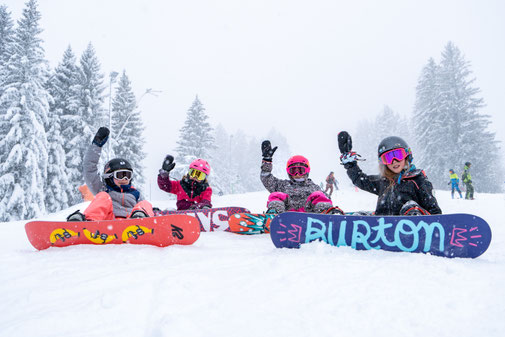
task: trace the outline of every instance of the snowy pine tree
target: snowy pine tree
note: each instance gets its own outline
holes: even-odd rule
[[[6,64],[10,57],[10,49],[9,45],[12,43],[14,34],[13,23],[10,13],[5,5],[0,5],[0,67],[2,67]]]
[[[184,125],[180,131],[180,138],[177,142],[176,153],[177,151],[177,164],[174,170],[177,178],[181,177],[187,172],[189,164],[196,158],[201,158],[208,161],[212,168],[213,164],[211,160],[210,153],[214,145],[214,139],[212,135],[212,127],[208,121],[208,117],[202,104],[197,96],[187,112],[187,116]]]
[[[68,177],[71,170],[67,169],[67,161],[72,166],[73,159],[66,156],[74,150],[69,144],[74,137],[74,133],[73,126],[79,122],[79,115],[76,116],[78,100],[77,90],[78,70],[75,57],[70,46],[65,51],[62,60],[53,73],[48,83],[48,89],[53,99],[50,105],[49,124],[47,130],[49,146],[49,163],[47,185],[46,204],[48,211],[53,212],[67,207],[81,201],[80,194],[77,189],[80,184],[81,180],[69,181]]]
[[[430,58],[427,64],[423,69],[416,88],[416,101],[413,113],[412,122],[416,146],[414,155],[417,160],[419,167],[424,169],[430,181],[438,187],[446,180],[445,166],[447,151],[440,151],[439,145],[444,143],[452,136],[448,135],[446,127],[450,121],[449,115],[442,110],[440,80],[440,67],[436,63],[434,59]]]
[[[47,176],[48,146],[44,127],[48,122],[49,102],[51,98],[44,85],[48,77],[48,69],[42,46],[42,41],[39,36],[42,30],[39,26],[40,14],[35,0],[30,0],[26,4],[14,35],[9,51],[10,55],[2,85],[3,89],[0,99],[0,118],[10,126],[6,136],[0,140],[0,149],[5,150],[0,167],[0,221],[10,221],[18,219],[28,219],[39,216],[45,212],[45,194],[44,187]]]
[[[261,142],[253,137],[246,135],[241,129],[233,134],[229,134],[222,125],[218,125],[215,130],[214,134],[215,140],[215,147],[211,152],[213,173],[211,178],[211,185],[214,191],[218,193],[221,192],[225,194],[240,193],[263,190],[263,186],[260,180],[259,176],[261,161]],[[280,157],[284,157],[283,150]],[[284,146],[285,150],[290,148]]]
[[[142,134],[144,129],[140,113],[137,109],[136,99],[132,91],[130,82],[124,70],[118,84],[112,104],[112,126],[110,139],[112,146],[112,152],[111,157],[119,157],[127,159],[134,168],[135,176],[134,185],[139,188],[145,184],[144,169],[142,163],[146,156],[143,148],[145,141]]]
[[[496,184],[498,178],[502,180],[504,170],[499,155],[499,143],[495,138],[495,134],[490,132],[488,128],[491,123],[490,116],[482,114],[478,111],[485,106],[482,98],[476,97],[480,92],[480,88],[474,86],[475,80],[470,69],[470,63],[466,61],[460,51],[453,43],[449,41],[442,54],[440,69],[441,109],[447,116],[447,133],[450,137],[446,141],[446,147],[457,149],[448,156],[449,161],[461,174],[465,162],[472,162],[472,166],[474,185],[478,190],[492,192],[500,191],[501,184]],[[446,166],[446,170],[450,169]]]
[[[499,144],[494,135],[488,129],[490,122],[489,116],[483,115],[478,111],[484,107],[483,99],[475,96],[480,92],[479,88],[473,86],[475,81],[470,70],[470,63],[466,61],[460,51],[453,43],[449,42],[443,51],[440,65],[436,65],[432,58],[423,70],[416,90],[416,103],[412,123],[415,127],[416,141],[420,148],[422,165],[436,188],[447,188],[448,170],[452,168],[461,175],[464,163],[468,161],[472,163],[472,173],[474,184],[477,190],[491,192],[499,191],[501,185],[495,183],[504,172],[499,155]]]
[[[103,81],[104,76],[101,72],[99,62],[91,42],[81,56],[77,82],[75,87],[76,93],[76,99],[72,98],[72,102],[70,108],[71,113],[65,116],[65,128],[63,131],[66,137],[73,137],[68,141],[67,162],[68,181],[72,184],[76,194],[78,193],[77,187],[84,183],[82,172],[82,160],[87,149],[91,142],[94,135],[100,126],[108,125],[108,119],[103,108],[105,87]]]
[[[2,95],[4,88],[4,81],[6,74],[7,67],[5,67],[10,57],[10,51],[12,50],[11,43],[12,45],[14,31],[13,28],[13,23],[10,14],[7,10],[7,6],[1,4],[0,9],[0,96]],[[10,128],[9,123],[5,120],[0,117],[0,139],[6,138],[5,137]],[[0,158],[3,162],[2,156],[7,154],[7,149],[0,149]]]
[[[70,185],[68,179],[65,163],[66,159],[66,155],[63,146],[66,143],[64,137],[62,136],[60,123],[61,119],[60,110],[50,110],[47,127],[48,152],[47,177],[45,184],[45,203],[47,211],[52,213],[68,207],[71,195],[69,189]]]
[[[231,183],[234,171],[231,164],[232,160],[232,155],[231,151],[232,145],[232,139],[228,132],[224,128],[220,123],[214,131],[215,147],[209,152],[212,159],[212,182],[211,186],[214,193],[220,194],[218,193],[228,194],[232,193],[232,185]]]
[[[230,137],[231,161],[227,162],[231,171],[230,183],[231,189],[231,193],[241,193],[262,190],[263,186],[259,177],[261,158],[260,142],[245,134],[242,130],[238,130],[235,134]]]

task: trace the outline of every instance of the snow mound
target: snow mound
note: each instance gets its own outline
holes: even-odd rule
[[[477,194],[477,201],[451,199],[449,191],[438,191],[436,196],[444,213],[472,213],[480,216],[490,223],[493,231],[493,240],[488,251],[477,259],[448,259],[421,254],[395,253],[380,251],[356,251],[346,247],[336,248],[319,242],[303,246],[298,250],[275,249],[268,235],[244,236],[220,232],[203,234],[193,246],[172,246],[165,248],[126,245],[96,246],[86,245],[37,251],[31,247],[24,233],[24,221],[0,224],[5,232],[0,249],[0,336],[151,336],[360,336],[503,336],[505,311],[505,219],[496,211],[505,205],[504,195]],[[264,211],[267,192],[214,197],[214,206],[244,206],[255,212]],[[365,192],[351,189],[337,192],[335,203],[345,210],[374,209],[376,197]],[[84,203],[61,212],[49,215],[45,219],[62,220],[76,209],[84,209],[88,204]],[[162,209],[176,206],[174,200],[160,200],[152,203]]]

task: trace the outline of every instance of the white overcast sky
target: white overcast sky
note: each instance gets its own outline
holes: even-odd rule
[[[94,45],[104,73],[126,70],[138,98],[147,88],[163,91],[158,97],[145,96],[139,104],[147,128],[148,174],[154,176],[165,154],[174,152],[176,140],[187,111],[197,93],[214,125],[221,123],[230,133],[240,129],[260,138],[273,126],[286,136],[294,154],[304,154],[311,160],[314,177],[319,181],[331,170],[340,171],[337,158],[336,134],[341,130],[353,130],[357,121],[368,116],[374,116],[386,104],[400,114],[411,114],[415,99],[415,87],[422,68],[432,56],[438,63],[442,51],[448,41],[453,41],[471,63],[476,82],[487,105],[483,112],[491,115],[500,140],[505,141],[505,2],[484,0],[362,1],[313,0],[309,1],[283,0],[222,0],[160,1],[96,0],[39,0],[46,57],[54,68],[60,60],[69,43],[79,58],[89,41]],[[16,21],[25,5],[22,0],[4,1]]]

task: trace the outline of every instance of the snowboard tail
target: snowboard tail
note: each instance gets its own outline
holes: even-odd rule
[[[457,257],[468,258],[475,258],[481,255],[486,251],[490,244],[492,236],[490,227],[482,218],[467,214],[457,214],[418,216],[363,216],[341,215],[329,215],[289,212],[278,215],[271,221],[271,239],[276,247],[298,248],[303,244],[318,240],[323,241],[333,246],[348,246],[354,249],[361,250],[377,249],[395,252],[409,252],[424,253],[451,258]]]
[[[270,224],[272,220],[277,214],[251,213],[244,212],[246,213],[237,213],[230,216],[229,221],[229,227],[231,232],[239,234],[257,234],[270,233]]]
[[[164,247],[175,244],[190,245],[198,239],[200,234],[200,225],[198,220],[188,215],[172,215],[167,216],[133,219],[73,222],[39,221],[28,222],[24,227],[30,242],[36,249],[41,250],[53,247],[63,247],[80,244],[93,244],[97,245],[112,244],[143,244]]]
[[[212,208],[192,210],[180,210],[182,211],[172,210],[156,211],[154,216],[171,215],[180,214],[192,216],[198,220],[200,224],[200,229],[202,232],[221,231],[230,231],[228,222],[231,215],[238,213],[250,212],[246,208],[238,207],[221,207],[219,208]]]

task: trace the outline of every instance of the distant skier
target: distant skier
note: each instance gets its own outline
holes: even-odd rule
[[[334,173],[332,170],[328,176],[327,175],[326,182],[326,187],[324,193],[330,197],[330,199],[333,192],[333,188],[334,186],[337,191],[338,189],[338,183],[334,175]],[[329,194],[327,193],[328,191],[329,189]]]
[[[455,173],[453,169],[451,169],[449,170],[450,176],[450,180],[448,184],[448,185],[451,184],[451,195],[453,200],[454,198],[454,194],[455,190],[459,193],[460,197],[461,198],[462,198],[462,194],[459,187],[459,178],[457,174]]]
[[[286,169],[289,179],[285,180],[276,178],[272,173],[272,157],[276,150],[277,146],[272,149],[270,141],[266,140],[262,144],[262,154],[263,158],[261,168],[261,173],[260,177],[263,184],[270,193],[267,204],[268,213],[281,213],[285,211],[313,212],[318,213],[329,212],[342,214],[339,208],[333,208],[331,200],[322,192],[320,186],[316,184],[309,178],[310,168],[309,161],[304,157],[300,155],[295,155],[287,160]]]
[[[472,182],[472,177],[470,173],[471,162],[466,162],[464,168],[464,170],[462,175],[463,183],[465,184],[466,190],[465,199],[470,200],[474,200],[474,188]]]
[[[345,131],[341,131],[338,136],[339,148],[342,154],[340,159],[354,185],[364,190],[379,196],[375,213],[377,215],[416,215],[441,214],[442,212],[432,192],[432,185],[422,170],[416,168],[412,163],[413,159],[411,149],[402,138],[394,136],[383,139],[378,146],[378,154],[380,175],[365,175],[357,164],[360,155],[352,151],[352,137]]]
[[[93,139],[92,143],[88,148],[83,161],[83,173],[86,184],[95,196],[86,210],[82,213],[78,210],[67,217],[67,221],[104,220],[110,220],[126,218],[142,218],[150,216],[154,216],[152,205],[147,201],[143,199],[141,193],[131,185],[133,178],[133,169],[130,163],[126,159],[120,158],[115,158],[106,163],[102,175],[98,173],[97,167],[100,157],[103,145],[107,142],[110,132],[108,128],[104,127],[100,127]]]
[[[177,209],[181,210],[211,208],[212,189],[209,185],[207,178],[211,170],[209,163],[205,160],[201,159],[196,159],[189,165],[189,169],[187,174],[183,176],[181,180],[170,180],[169,173],[175,166],[174,157],[171,155],[167,155],[164,160],[158,176],[158,185],[160,189],[166,192],[177,195]]]

